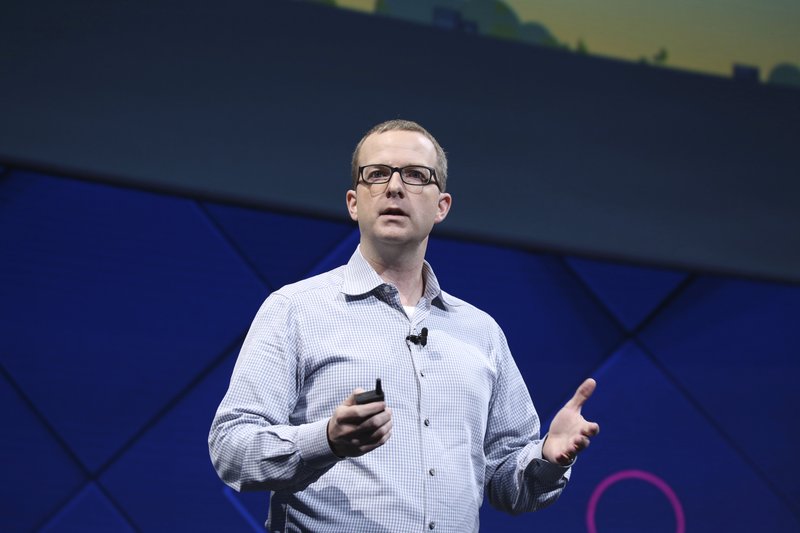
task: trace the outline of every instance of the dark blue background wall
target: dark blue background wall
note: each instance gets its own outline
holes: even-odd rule
[[[357,229],[349,224],[6,169],[0,180],[0,381],[4,426],[0,449],[6,461],[0,493],[0,529],[63,531],[250,531],[266,518],[267,494],[237,496],[218,480],[207,457],[206,436],[213,413],[224,392],[242,338],[262,299],[277,286],[346,262],[357,242]],[[569,488],[556,506],[532,515],[509,518],[484,507],[483,524],[486,530],[583,532],[593,492],[609,477],[641,470],[665,482],[674,493],[691,531],[797,531],[800,508],[800,458],[793,451],[800,434],[794,421],[800,306],[800,287],[624,265],[435,237],[428,255],[446,289],[491,312],[502,325],[540,413],[547,421],[585,375],[595,375],[600,385],[585,411],[604,428],[576,466]],[[598,531],[675,531],[677,518],[670,499],[652,482],[631,476],[609,486],[600,496],[594,515]]]
[[[4,531],[253,531],[266,517],[267,494],[235,495],[215,477],[206,448],[206,434],[250,320],[267,293],[283,284],[343,263],[357,244],[356,228],[346,221],[342,203],[351,149],[361,132],[376,121],[403,113],[429,126],[451,152],[455,211],[431,241],[429,256],[445,289],[491,312],[503,327],[540,413],[547,420],[587,374],[600,384],[586,411],[604,430],[580,460],[568,489],[556,507],[513,519],[484,508],[484,530],[553,531],[596,531],[675,531],[680,510],[690,531],[796,531],[800,522],[800,458],[795,454],[799,339],[800,286],[719,274],[723,271],[796,281],[798,246],[796,186],[797,92],[599,60],[374,19],[292,3],[242,2],[236,12],[198,2],[153,8],[87,2],[38,4],[8,2],[3,7],[18,21],[3,32],[0,63],[0,334],[0,400],[4,422],[0,450],[6,464],[0,491],[0,528]],[[389,74],[419,69],[431,83],[422,90],[407,87]],[[364,93],[360,76],[365,71],[387,73],[386,83]],[[382,36],[409,35],[413,55]],[[296,161],[311,159],[320,170],[296,176]],[[638,265],[600,260],[600,256],[637,259]]]

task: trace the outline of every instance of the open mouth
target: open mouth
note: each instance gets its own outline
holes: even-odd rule
[[[406,212],[399,208],[388,208],[381,211],[379,215],[385,216],[383,215],[394,216],[408,216]]]

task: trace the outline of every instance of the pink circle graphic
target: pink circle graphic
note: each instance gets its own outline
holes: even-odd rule
[[[602,481],[594,490],[590,498],[587,510],[586,522],[589,533],[597,533],[597,529],[595,521],[595,515],[598,503],[603,493],[612,485],[620,481],[628,479],[637,479],[645,481],[655,486],[666,496],[672,507],[676,518],[676,533],[685,533],[685,518],[682,506],[676,494],[668,484],[660,478],[653,474],[645,471],[632,469],[621,471],[611,475]]]

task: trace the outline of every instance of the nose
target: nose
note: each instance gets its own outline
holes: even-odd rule
[[[389,181],[387,183],[386,194],[390,197],[396,196],[403,197],[405,192],[405,185],[402,180],[399,171],[395,170],[390,177]]]

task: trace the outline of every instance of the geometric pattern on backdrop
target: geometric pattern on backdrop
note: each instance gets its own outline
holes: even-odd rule
[[[0,177],[0,396],[7,425],[0,451],[9,460],[1,492],[0,530],[142,530],[251,531],[265,520],[268,496],[264,493],[236,494],[219,482],[208,458],[206,437],[212,414],[224,392],[241,341],[258,306],[274,287],[345,262],[358,238],[351,224],[306,216],[276,213],[13,170]],[[795,531],[800,523],[798,463],[788,446],[799,436],[791,424],[798,407],[790,381],[797,371],[800,287],[707,276],[543,253],[433,236],[428,257],[445,289],[492,313],[503,328],[542,417],[546,422],[586,374],[598,376],[599,386],[586,411],[604,430],[580,461],[561,503],[538,513],[511,518],[484,506],[481,521],[485,530],[584,531],[591,493],[609,476],[638,468],[669,484],[683,507],[687,527],[696,530],[752,531],[758,523],[773,531]],[[598,530],[675,530],[675,516],[661,492],[639,479],[611,485],[599,501],[593,519]]]

